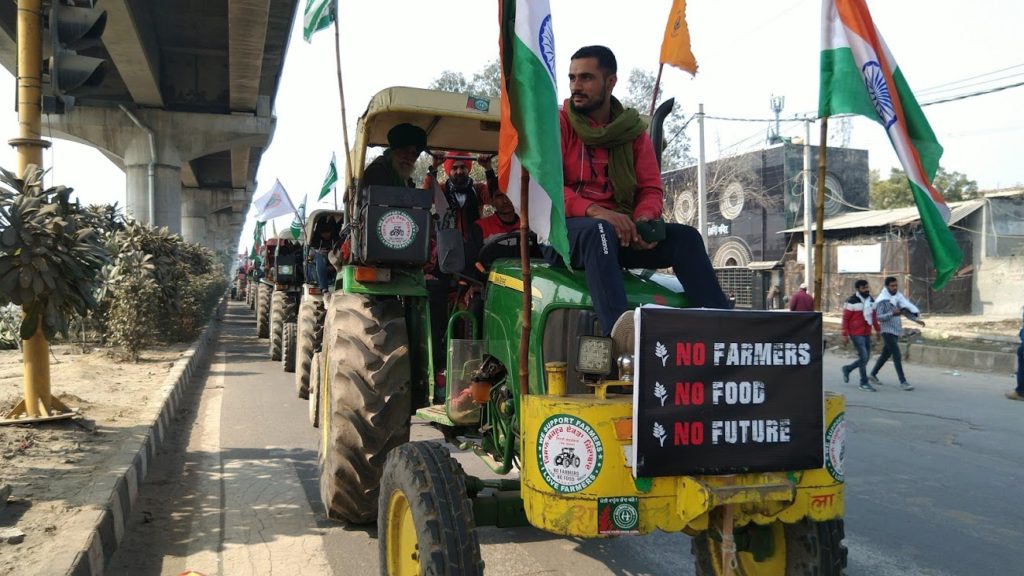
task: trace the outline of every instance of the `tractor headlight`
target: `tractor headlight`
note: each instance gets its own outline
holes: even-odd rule
[[[578,344],[575,370],[580,373],[599,376],[606,376],[611,372],[613,356],[613,342],[611,338],[584,335],[578,337]]]

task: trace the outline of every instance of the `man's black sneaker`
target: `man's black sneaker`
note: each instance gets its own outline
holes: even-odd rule
[[[876,392],[877,390],[869,383],[865,382],[860,384],[860,389],[867,391]]]
[[[842,375],[844,383],[849,383],[849,371],[846,367],[842,367]]]

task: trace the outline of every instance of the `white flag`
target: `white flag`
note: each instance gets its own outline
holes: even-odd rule
[[[257,212],[256,217],[257,221],[266,221],[279,216],[292,214],[297,212],[287,192],[281,184],[279,180],[275,180],[275,184],[270,191],[254,201],[254,206]]]

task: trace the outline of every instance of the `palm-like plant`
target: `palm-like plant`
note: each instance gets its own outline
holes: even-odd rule
[[[0,169],[0,286],[0,305],[11,303],[22,307],[24,314],[20,329],[21,339],[30,339],[40,326],[49,341],[58,333],[67,334],[70,317],[83,314],[96,305],[95,290],[101,279],[99,271],[109,258],[100,236],[92,225],[92,218],[77,204],[70,201],[71,188],[60,186],[43,189],[43,172],[38,166],[30,165],[21,179],[6,170]]]

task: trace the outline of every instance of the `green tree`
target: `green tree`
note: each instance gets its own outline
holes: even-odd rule
[[[495,98],[500,97],[500,64],[498,60],[492,60],[481,69],[473,74],[471,79],[467,80],[466,75],[462,72],[446,70],[429,84],[428,88],[435,90],[464,93]]]
[[[913,195],[905,172],[901,169],[893,167],[887,180],[881,180],[878,170],[872,170],[870,174],[870,204],[872,209],[889,209],[915,205]],[[968,179],[967,175],[957,172],[947,172],[943,167],[939,167],[932,184],[947,202],[952,202],[970,199],[978,197],[978,187],[976,181]]]
[[[690,145],[688,137],[683,129],[686,122],[680,106],[676,104],[664,124],[664,148],[662,156],[662,172],[678,169],[695,162],[690,153]],[[624,106],[635,108],[642,114],[647,114],[650,109],[656,78],[653,72],[635,68],[630,71],[627,83],[627,95],[621,99]],[[664,92],[659,90],[657,104],[661,104],[665,98]]]
[[[468,91],[469,84],[466,79],[464,73],[448,70],[444,70],[440,76],[431,82],[428,88],[434,90],[463,93]]]
[[[475,95],[496,98],[500,96],[500,63],[496,58],[484,66],[484,68],[474,74],[469,86],[469,92]]]

